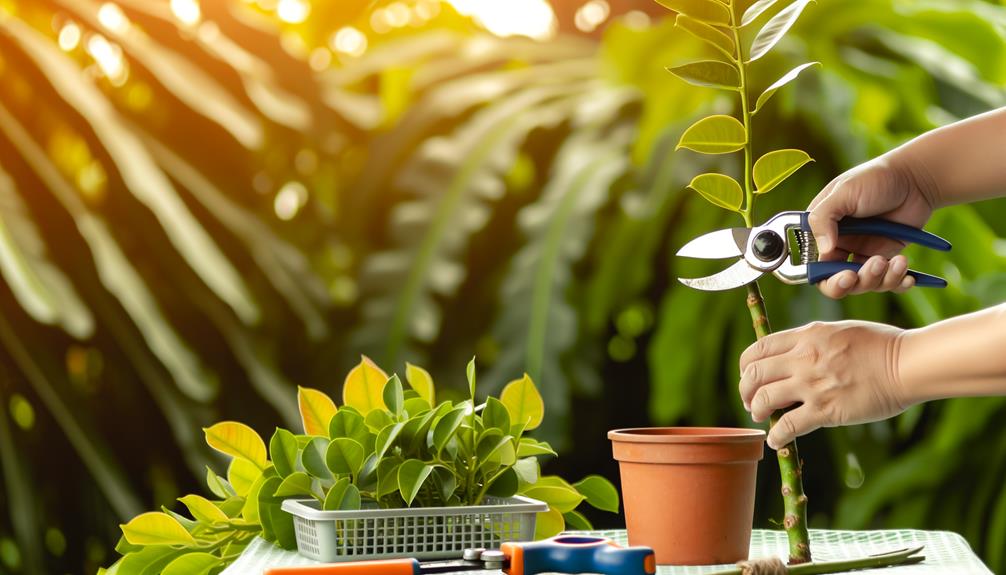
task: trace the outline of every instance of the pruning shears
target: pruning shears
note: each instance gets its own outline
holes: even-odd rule
[[[685,285],[705,291],[719,291],[743,286],[770,272],[785,284],[816,284],[844,270],[860,271],[862,263],[843,261],[821,261],[808,221],[809,211],[789,211],[776,214],[764,224],[753,228],[741,227],[722,229],[705,234],[690,241],[677,252],[678,256],[706,259],[741,258],[727,269],[710,276],[695,278],[678,278]],[[880,236],[941,251],[949,251],[952,245],[941,237],[914,227],[878,218],[858,218],[846,217],[838,222],[838,235],[865,235]],[[946,287],[947,283],[943,278],[908,269],[907,274],[915,279],[916,285],[922,287]]]
[[[655,555],[651,548],[642,546],[622,547],[607,538],[590,536],[566,535],[535,542],[504,542],[499,550],[469,549],[464,551],[463,559],[446,561],[432,561],[422,562],[413,558],[361,561],[302,567],[272,568],[265,575],[426,575],[470,571],[501,570],[508,575],[534,575],[544,573],[594,573],[602,575],[652,575],[656,573]]]

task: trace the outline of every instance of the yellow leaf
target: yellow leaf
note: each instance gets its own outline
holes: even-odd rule
[[[308,435],[323,436],[327,437],[330,420],[337,412],[336,404],[328,395],[321,391],[315,389],[298,386],[298,405],[303,425],[304,433]]]
[[[534,539],[539,540],[549,538],[559,534],[565,529],[565,521],[561,512],[556,509],[551,508],[547,511],[538,513],[536,519]]]
[[[265,468],[267,463],[267,453],[264,441],[253,429],[246,425],[238,422],[226,421],[214,425],[208,428],[204,428],[207,444],[211,447],[227,455],[234,457],[244,458],[255,464],[260,470]]]
[[[747,141],[746,129],[735,117],[724,115],[714,115],[699,120],[684,131],[676,148],[686,148],[697,152],[709,154],[717,154],[733,152],[742,149]]]
[[[209,500],[198,495],[192,494],[177,499],[185,505],[191,514],[196,520],[209,523],[224,522],[228,522],[228,517],[222,510]]]
[[[433,380],[430,374],[424,368],[406,362],[406,378],[409,384],[419,395],[423,399],[427,401],[431,406],[435,405],[435,392]]]
[[[238,457],[233,459],[228,467],[227,478],[235,492],[239,496],[246,496],[253,483],[261,476],[262,470],[253,463],[246,459]]]
[[[158,512],[149,512],[137,516],[127,523],[120,525],[124,537],[131,545],[196,545],[195,541],[191,534],[175,519],[166,513]]]
[[[688,187],[696,191],[713,204],[734,211],[739,211],[743,201],[744,193],[739,184],[731,177],[715,173],[707,173],[696,176],[690,183]]]
[[[525,373],[522,379],[512,381],[505,386],[500,395],[500,400],[508,410],[512,424],[519,424],[526,423],[525,430],[531,430],[539,427],[544,415],[544,406],[543,399],[529,376]]]
[[[350,371],[345,380],[343,388],[343,403],[354,408],[364,415],[375,409],[385,409],[382,393],[389,376],[369,358],[362,355],[360,363]]]
[[[692,18],[685,14],[679,13],[675,20],[675,26],[683,29],[697,38],[708,43],[716,48],[733,62],[734,54],[736,49],[735,44],[732,38],[715,27]]]
[[[756,161],[753,168],[753,179],[757,189],[755,193],[761,194],[768,192],[794,173],[801,167],[814,160],[806,152],[796,149],[784,149],[773,151],[765,154]]]

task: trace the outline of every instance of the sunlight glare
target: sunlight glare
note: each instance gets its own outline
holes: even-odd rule
[[[274,210],[278,218],[284,221],[292,220],[306,203],[308,198],[308,192],[305,186],[299,182],[291,181],[283,185],[275,197],[274,202]]]
[[[357,57],[363,54],[366,50],[368,42],[366,37],[361,31],[349,25],[338,30],[333,36],[331,42],[332,47],[335,51],[352,56]]]
[[[282,21],[293,24],[303,23],[309,16],[311,9],[310,4],[305,0],[280,0],[277,6],[277,15]]]
[[[69,22],[61,28],[58,39],[58,42],[61,49],[68,52],[74,50],[79,45],[81,37],[81,29],[75,22]]]
[[[92,34],[86,43],[87,51],[91,55],[106,77],[111,81],[113,85],[120,86],[125,82],[127,76],[124,58],[120,47],[110,42],[103,36],[99,34]]]
[[[498,36],[508,36],[521,35],[540,40],[548,39],[555,35],[557,27],[556,16],[547,0],[448,0],[460,14],[470,16],[490,32]]]
[[[106,2],[100,6],[97,15],[99,21],[105,28],[114,34],[123,34],[129,29],[130,23],[128,19],[122,10],[117,4]]]
[[[575,14],[575,24],[578,29],[585,32],[592,32],[610,16],[610,6],[606,0],[589,0],[578,9]]]
[[[198,23],[201,18],[201,9],[197,0],[171,0],[170,5],[171,11],[180,22],[187,26],[192,26]]]

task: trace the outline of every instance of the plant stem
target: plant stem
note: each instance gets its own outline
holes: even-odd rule
[[[793,565],[811,562],[811,554],[806,514],[807,501],[802,482],[802,464],[795,440],[777,451],[777,456],[781,478],[781,490],[784,502],[784,517],[783,524],[789,541],[789,563]],[[740,86],[741,116],[746,135],[744,149],[744,174],[745,206],[741,213],[747,227],[751,228],[754,196],[752,181],[752,135],[751,116],[748,104],[746,66],[740,40],[739,28],[733,20],[731,28],[737,51],[737,64]],[[765,304],[757,281],[747,284],[747,302],[757,340],[772,333]],[[776,411],[770,418],[770,427],[776,424],[784,412]],[[731,20],[735,16],[731,8]]]
[[[789,575],[820,575],[872,568],[881,568],[891,566],[912,564],[921,562],[926,558],[914,555],[923,549],[921,547],[906,549],[856,559],[811,563],[806,563],[788,567],[785,572]],[[747,575],[752,572],[750,568],[740,567],[716,572],[709,575]]]

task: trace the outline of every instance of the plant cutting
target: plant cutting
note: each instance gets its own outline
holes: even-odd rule
[[[204,429],[208,445],[231,459],[225,476],[208,469],[206,480],[212,499],[194,494],[180,498],[190,517],[168,509],[141,514],[122,526],[123,535],[116,549],[124,556],[102,574],[164,573],[168,575],[218,572],[234,560],[257,535],[286,549],[296,549],[293,518],[280,508],[286,498],[308,498],[321,510],[391,509],[409,507],[478,506],[489,497],[504,498],[519,494],[548,503],[549,511],[537,515],[535,538],[554,536],[568,526],[588,530],[592,525],[576,508],[584,503],[617,513],[619,501],[616,489],[605,479],[594,474],[572,484],[557,476],[541,476],[539,457],[556,455],[549,444],[525,435],[542,423],[545,407],[536,386],[527,375],[506,385],[499,394],[476,406],[476,374],[474,358],[467,366],[468,398],[459,402],[437,401],[433,377],[422,367],[406,364],[406,386],[397,375],[389,376],[366,356],[344,378],[342,407],[321,390],[300,387],[297,395],[303,430],[299,434],[278,427],[267,445],[251,427],[229,420]]]

